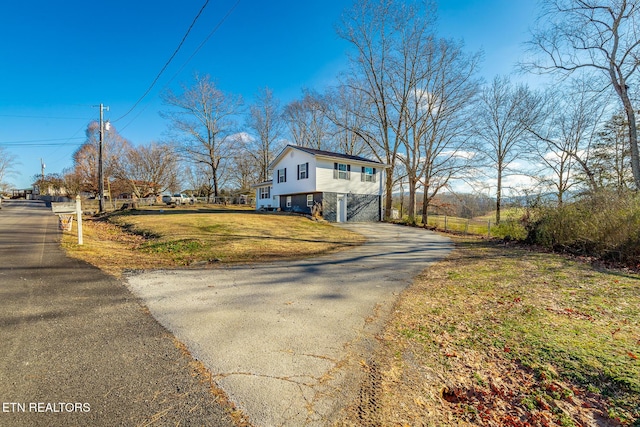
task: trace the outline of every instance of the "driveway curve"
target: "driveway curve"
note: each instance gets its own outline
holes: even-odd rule
[[[127,277],[128,287],[144,301],[154,317],[188,347],[192,354],[210,370],[216,382],[255,426],[316,426],[329,425],[341,408],[352,400],[359,385],[358,364],[366,360],[373,347],[375,334],[380,331],[397,295],[423,270],[449,253],[453,246],[449,239],[426,230],[381,223],[369,224],[344,224],[349,229],[362,234],[368,239],[365,244],[345,251],[315,258],[289,262],[264,263],[199,270],[166,270],[132,274]]]

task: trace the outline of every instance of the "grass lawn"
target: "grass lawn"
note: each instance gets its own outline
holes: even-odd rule
[[[229,209],[197,206],[199,207],[153,208],[115,213],[101,219],[84,218],[83,227],[84,245],[78,246],[74,231],[63,235],[63,246],[69,255],[87,261],[118,277],[125,270],[130,270],[213,265],[220,263],[234,263],[291,259],[327,253],[363,243],[364,237],[330,224],[314,222],[304,217],[274,214],[261,214],[248,210],[241,211]]]
[[[362,364],[368,377],[359,401],[349,411],[344,425],[421,426],[477,425],[486,426],[589,426],[640,425],[640,276],[622,271],[600,271],[587,264],[560,256],[475,238],[454,238],[457,248],[449,258],[427,269],[401,296],[386,330],[380,337],[381,351]]]

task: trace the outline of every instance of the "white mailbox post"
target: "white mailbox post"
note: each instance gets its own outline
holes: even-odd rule
[[[76,215],[77,221],[77,226],[78,244],[83,245],[82,220],[82,216],[81,199],[78,195],[75,202],[52,202],[51,204],[53,213],[58,215],[59,219],[59,228],[64,231],[72,231],[73,216]]]

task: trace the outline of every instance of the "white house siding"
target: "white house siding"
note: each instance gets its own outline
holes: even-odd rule
[[[316,178],[316,171],[315,164],[316,160],[314,155],[295,149],[290,149],[273,170],[273,185],[272,194],[277,195],[291,194],[310,193],[315,192]],[[308,163],[309,178],[298,180],[298,165]],[[286,168],[286,182],[278,182],[278,170]]]
[[[275,208],[279,206],[277,204],[279,199],[278,197],[274,202],[273,189],[270,190],[271,197],[264,199],[260,199],[261,193],[261,188],[272,187],[271,183],[267,184],[255,186],[256,192],[256,198],[255,196],[256,204],[256,210],[259,210],[269,208]]]
[[[382,165],[374,166],[374,164],[357,163],[352,160],[343,159],[326,159],[322,158],[317,160],[316,179],[317,191],[341,193],[368,194],[379,194],[380,188],[380,180],[384,178]],[[334,178],[334,163],[350,164],[350,180]],[[376,169],[375,178],[375,182],[363,182],[361,178],[363,166],[373,167]]]

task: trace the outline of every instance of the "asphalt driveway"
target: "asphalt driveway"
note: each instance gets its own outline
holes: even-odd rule
[[[256,264],[203,270],[156,271],[130,275],[126,280],[130,289],[144,301],[154,317],[188,347],[192,354],[211,371],[217,383],[256,426],[277,426],[328,425],[342,407],[353,399],[359,384],[359,363],[366,360],[375,342],[374,337],[381,327],[397,295],[429,264],[447,255],[453,246],[447,238],[425,230],[387,224],[354,224],[344,226],[367,236],[367,244],[344,252],[301,261]]]

